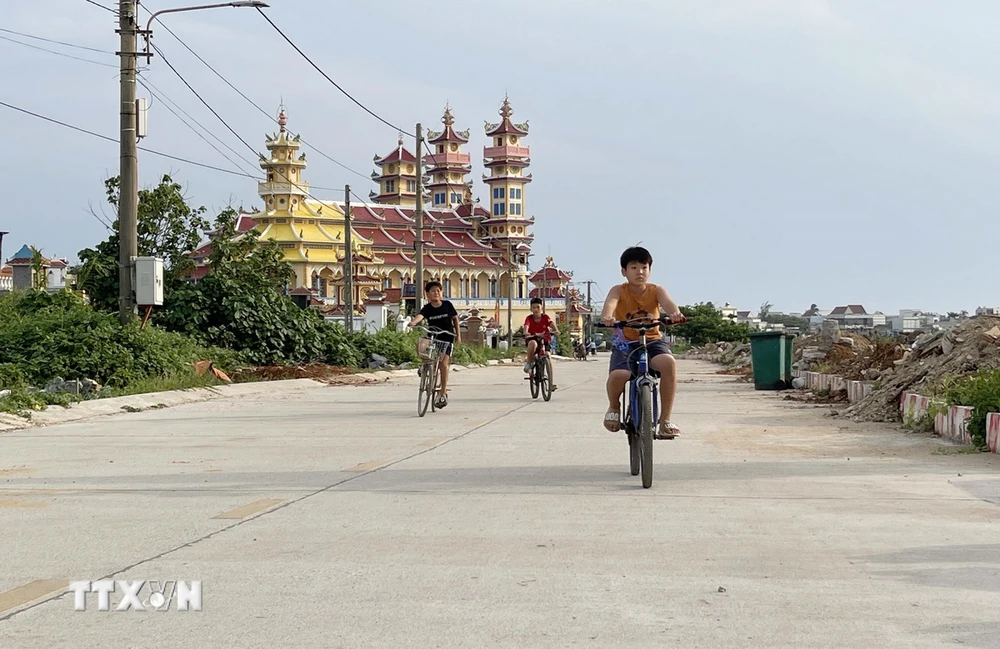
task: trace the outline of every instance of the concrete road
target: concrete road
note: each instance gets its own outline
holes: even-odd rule
[[[558,364],[559,389],[550,403],[530,400],[520,368],[500,367],[459,372],[448,409],[416,418],[416,378],[367,387],[330,387],[308,382],[276,383],[238,397],[0,434],[0,647],[402,648],[699,647],[872,648],[1000,647],[1000,475],[997,456],[958,454],[947,444],[896,430],[844,422],[824,409],[753,391],[704,363],[684,360],[676,416],[684,437],[656,443],[654,485],[647,491],[628,473],[626,440],[601,428],[606,357],[599,362]],[[120,586],[109,598],[112,611],[101,611],[96,593],[85,597],[86,610],[76,612],[69,582],[104,580],[201,581],[202,611],[178,610],[179,594],[161,612],[113,610],[125,597]],[[148,584],[135,597],[149,602]]]

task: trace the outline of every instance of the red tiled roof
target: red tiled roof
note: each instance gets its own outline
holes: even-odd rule
[[[461,136],[449,125],[441,133],[441,134],[428,141],[429,143],[450,142],[466,143],[470,140]]]
[[[0,276],[5,277],[13,277],[13,271],[12,267],[8,266],[3,266],[5,267],[0,268]]]
[[[502,122],[498,124],[491,130],[487,131],[486,136],[506,135],[509,134],[525,136],[528,135],[528,132],[519,128],[511,121],[509,117],[504,117]]]
[[[391,153],[377,161],[376,164],[380,166],[387,164],[403,162],[416,163],[416,157],[407,150],[400,141],[400,143],[397,148],[392,151]]]
[[[568,280],[572,278],[572,274],[551,266],[546,266],[535,272],[528,280],[533,282],[540,281]]]

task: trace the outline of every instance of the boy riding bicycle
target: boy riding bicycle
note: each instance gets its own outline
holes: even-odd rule
[[[430,281],[425,286],[425,294],[428,300],[419,313],[407,324],[408,328],[413,327],[426,319],[429,327],[434,327],[443,331],[437,335],[438,342],[444,344],[440,358],[440,370],[441,382],[440,395],[436,404],[436,408],[444,408],[447,404],[447,393],[450,364],[450,359],[455,344],[461,343],[458,315],[454,305],[449,301],[443,299],[443,288],[441,283],[437,281]],[[418,353],[424,355],[430,342],[427,338],[422,338],[418,343]]]
[[[664,287],[648,283],[653,258],[647,249],[640,247],[629,247],[620,256],[621,273],[628,281],[611,289],[605,302],[601,320],[606,325],[612,325],[617,321],[641,319],[655,320],[661,317],[661,311],[674,322],[684,322],[684,317]],[[621,430],[621,397],[635,369],[635,362],[629,358],[639,339],[639,333],[629,327],[614,331],[607,390],[609,408],[604,417],[604,425],[611,433]],[[674,439],[680,432],[678,427],[671,422],[671,414],[677,383],[675,360],[659,329],[653,329],[646,333],[649,367],[662,376],[659,384],[661,408],[656,437],[662,439]]]
[[[530,304],[531,313],[524,322],[524,329],[527,342],[527,349],[528,357],[523,369],[525,373],[530,373],[532,368],[540,339],[544,351],[551,351],[552,334],[558,334],[558,329],[547,314],[542,314],[543,300],[537,297],[531,299]],[[554,392],[557,388],[554,381],[553,369],[550,363],[549,372],[550,389]]]

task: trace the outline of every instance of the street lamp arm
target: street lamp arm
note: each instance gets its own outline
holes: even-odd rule
[[[208,9],[229,7],[240,8],[266,8],[270,6],[267,3],[256,0],[249,0],[245,1],[237,1],[207,5],[184,7],[160,10],[152,14],[146,26],[146,32],[150,32],[151,23],[160,15],[168,13],[174,13]]]

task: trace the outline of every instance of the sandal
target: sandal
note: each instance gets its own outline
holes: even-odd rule
[[[679,427],[675,424],[665,421],[661,421],[659,425],[657,433],[655,436],[656,439],[662,439],[671,440],[676,438],[680,433]]]
[[[550,387],[550,390],[554,392],[555,391],[558,389],[556,385],[554,384],[553,383]]]
[[[608,410],[604,417],[604,427],[610,432],[619,432],[621,428],[620,413],[613,410]]]

